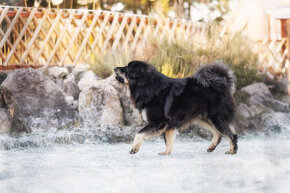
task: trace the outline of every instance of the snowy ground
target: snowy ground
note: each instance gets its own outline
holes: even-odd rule
[[[288,192],[290,187],[290,134],[280,134],[272,137],[262,136],[248,136],[239,140],[239,150],[237,155],[227,155],[223,153],[228,150],[229,146],[226,140],[223,140],[214,153],[207,153],[206,150],[210,142],[199,138],[189,139],[177,138],[175,149],[172,155],[165,157],[156,154],[165,149],[162,139],[145,143],[140,152],[135,155],[129,155],[131,144],[122,143],[114,144],[101,143],[97,144],[57,145],[49,147],[43,147],[8,150],[0,150],[0,193],[7,193],[55,193],[59,192],[80,193],[95,192],[99,193],[106,192],[120,192],[129,193],[133,192],[146,193],[164,192],[168,193],[187,192],[212,192],[216,193],[235,192]]]

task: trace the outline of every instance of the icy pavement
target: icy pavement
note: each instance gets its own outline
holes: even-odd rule
[[[56,193],[60,192],[77,193],[103,192],[146,193],[164,192],[168,193],[189,192],[208,192],[212,193],[241,192],[288,192],[290,187],[290,135],[280,134],[272,137],[262,136],[254,136],[245,137],[239,140],[239,150],[237,155],[228,155],[224,154],[229,148],[228,142],[224,139],[213,153],[207,153],[206,150],[210,142],[199,138],[190,139],[177,138],[173,155],[165,157],[156,154],[164,150],[164,145],[162,140],[147,142],[143,145],[139,153],[135,155],[129,155],[131,144],[119,143],[115,144],[101,143],[94,144],[58,145],[47,147],[29,148],[9,150],[0,150],[0,193]]]

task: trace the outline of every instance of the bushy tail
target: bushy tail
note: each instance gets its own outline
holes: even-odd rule
[[[211,65],[205,66],[200,69],[194,74],[194,78],[205,87],[211,87],[219,91],[223,91],[228,90],[232,95],[235,91],[235,77],[233,71],[221,65],[215,64]]]

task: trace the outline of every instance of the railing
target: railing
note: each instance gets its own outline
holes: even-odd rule
[[[92,54],[97,55],[118,49],[130,49],[133,51],[143,46],[150,38],[153,34],[159,38],[167,37],[169,39],[179,39],[183,38],[187,40],[206,40],[206,36],[208,29],[208,25],[202,23],[176,19],[172,20],[167,18],[154,18],[142,15],[102,11],[82,10],[50,9],[45,9],[1,6],[0,9],[0,69],[10,69],[29,66],[36,67],[47,65],[56,65],[60,66],[71,65],[75,65],[78,63],[87,63],[88,59]],[[259,53],[262,70],[270,72],[275,75],[280,74],[287,74],[290,82],[290,71],[289,52],[290,40],[285,39],[279,40],[268,40],[261,42],[256,42],[253,47]]]
[[[264,70],[270,72],[270,73],[275,75],[282,74],[287,74],[287,70],[289,70],[290,68],[290,63],[287,55],[288,53],[287,40],[288,39],[284,38],[280,40],[265,40],[261,42],[257,42],[255,43],[257,51],[259,54],[259,60]]]
[[[202,23],[196,23],[185,20],[172,20],[165,18],[154,19],[147,16],[103,11],[73,10],[66,10],[44,9],[16,7],[8,7],[4,6],[0,8],[0,57],[0,67],[4,68],[16,66],[24,67],[29,66],[54,65],[74,65],[78,63],[85,62],[91,54],[100,54],[105,53],[109,50],[113,50],[121,48],[136,49],[144,44],[148,40],[148,36],[154,34],[161,38],[165,36],[172,39],[179,38],[187,38],[198,37],[199,34],[204,34],[207,30],[207,26]]]

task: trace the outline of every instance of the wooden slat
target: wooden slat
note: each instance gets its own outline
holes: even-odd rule
[[[87,13],[86,11],[83,15],[79,25],[76,31],[71,39],[69,44],[67,48],[66,49],[65,53],[62,58],[60,64],[61,65],[63,65],[64,60],[65,60],[68,55],[71,48],[74,43],[74,42],[78,35],[80,31],[83,26],[82,26],[87,18],[88,11]]]
[[[28,45],[27,46],[27,47],[20,61],[20,64],[24,63],[24,61],[29,51],[33,45],[33,44],[38,36],[39,33],[46,18],[48,14],[46,12],[41,23],[37,23],[38,25]],[[35,45],[37,45],[36,43]]]
[[[123,31],[127,22],[128,16],[126,13],[125,16],[123,18],[122,22],[116,35],[115,39],[113,43],[112,50],[113,51],[116,49],[120,39],[123,33]]]
[[[92,44],[92,49],[94,49],[95,45],[96,47],[97,42],[99,39],[101,35],[103,30],[104,30],[104,28],[107,24],[108,20],[109,22],[110,15],[108,14],[106,14],[102,23],[100,27],[100,29],[97,34]]]
[[[107,36],[105,40],[101,50],[102,50],[103,53],[106,49],[108,45],[109,41],[111,38],[117,23],[119,18],[115,15],[115,16],[109,30],[107,34]]]
[[[99,16],[99,13],[95,14],[91,24],[90,25],[89,29],[86,34],[80,47],[77,54],[76,55],[74,62],[73,60],[73,65],[76,65],[79,59],[80,55],[82,52],[85,46],[86,45],[89,38],[93,29],[93,28],[95,25]]]
[[[141,19],[135,35],[134,38],[131,48],[133,50],[135,49],[137,42],[140,36],[141,32],[143,29],[143,27],[145,23],[145,19],[146,19],[145,17],[141,17]]]
[[[50,56],[46,62],[45,66],[46,65],[50,65],[49,64],[53,58],[53,57],[55,54],[64,36],[65,35],[69,25],[70,25],[73,18],[73,14],[70,14],[69,18],[65,26],[64,30],[59,36],[53,50],[52,51]]]
[[[60,18],[60,14],[58,14],[52,25],[49,30],[49,32],[48,32],[46,37],[40,49],[36,55],[35,59],[34,57],[33,65],[35,65],[41,54],[48,41],[49,40],[51,35],[55,28]]]
[[[0,49],[2,49],[2,46],[3,48],[5,42],[7,41],[8,37],[13,29],[15,24],[18,20],[19,14],[20,16],[20,11],[18,12],[17,13],[12,22],[9,26],[3,38],[0,43]],[[7,17],[7,15],[4,15],[4,17]]]
[[[126,34],[124,44],[123,42],[123,46],[126,50],[127,49],[129,40],[132,35],[133,30],[135,25],[136,25],[136,22],[137,18],[135,17],[133,17],[131,21],[130,25]]]
[[[25,24],[22,29],[14,44],[14,46],[12,50],[10,52],[7,58],[6,59],[5,63],[2,65],[7,66],[8,63],[10,59],[16,50],[16,49],[18,45],[22,39],[21,39],[26,31],[27,31],[28,26],[34,15],[34,13],[36,10],[37,9],[33,9]],[[19,11],[18,13],[20,13]]]

